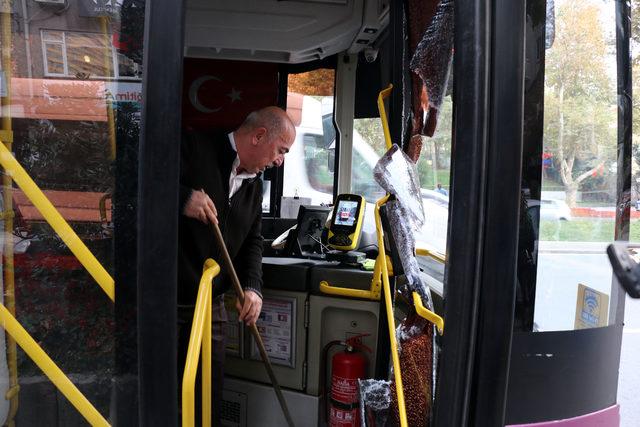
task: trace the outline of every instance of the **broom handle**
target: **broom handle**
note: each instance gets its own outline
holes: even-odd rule
[[[289,411],[285,400],[278,382],[276,378],[270,361],[265,349],[264,344],[255,323],[250,326],[250,330],[256,342],[262,359],[273,386],[282,410],[289,426],[295,427]],[[244,305],[244,293],[225,244],[223,236],[217,223],[212,223],[213,230],[218,244],[222,254],[224,263],[230,275],[233,285],[235,291],[241,304]]]

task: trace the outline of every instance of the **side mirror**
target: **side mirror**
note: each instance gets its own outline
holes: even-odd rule
[[[607,247],[607,253],[613,269],[613,271],[621,285],[632,298],[640,298],[640,264],[638,263],[639,253],[639,248],[637,244],[625,242],[614,242]]]

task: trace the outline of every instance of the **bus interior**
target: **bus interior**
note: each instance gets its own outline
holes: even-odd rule
[[[523,0],[293,0],[199,0],[148,2],[141,0],[18,0],[0,2],[2,58],[0,62],[3,261],[1,314],[6,338],[0,346],[0,417],[5,425],[211,425],[211,405],[194,405],[194,400],[220,400],[219,421],[225,426],[521,426],[554,421],[560,425],[621,425],[617,392],[625,297],[607,260],[606,244],[633,239],[636,161],[631,146],[630,5],[627,1]],[[285,109],[296,128],[296,139],[282,166],[262,174],[263,306],[257,325],[287,408],[283,410],[250,329],[238,320],[233,291],[226,295],[224,395],[214,396],[194,383],[196,366],[210,371],[210,312],[213,264],[205,264],[192,336],[188,366],[177,366],[177,233],[180,142],[186,132],[234,131],[250,112],[273,104]],[[579,38],[583,28],[593,28],[594,36]]]

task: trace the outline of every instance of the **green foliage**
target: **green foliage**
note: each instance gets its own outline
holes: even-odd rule
[[[423,145],[421,155],[417,164],[417,168],[419,175],[422,188],[427,188],[431,189],[435,188],[437,183],[441,183],[445,189],[449,190],[452,134],[453,110],[451,96],[447,96],[442,103],[438,119],[438,124],[437,129],[433,137],[429,138],[423,138]]]
[[[431,138],[424,137],[421,155],[416,166],[422,187],[432,189],[438,181],[448,190],[449,184],[451,149],[452,121],[452,113],[453,109],[451,96],[447,96],[443,102],[438,119],[438,126],[435,135]],[[380,118],[371,118],[369,119],[358,119],[354,121],[354,128],[373,149],[380,155],[384,154],[386,147]]]
[[[52,190],[107,191],[113,187],[112,170],[107,125],[101,122],[75,122],[71,125],[66,122],[53,122],[49,120],[35,120],[28,123],[25,129],[17,129],[16,133],[20,136],[15,144],[16,158],[41,188]]]
[[[599,3],[593,1],[575,0],[568,0],[556,8],[556,37],[553,47],[547,52],[546,65],[546,83],[557,91],[563,85],[567,97],[573,97],[586,96],[593,99],[611,96],[609,79],[606,72],[606,64],[604,60],[607,53],[607,44],[611,44],[613,40],[604,41],[604,29],[601,20]]]
[[[375,150],[377,154],[382,155],[386,152],[386,144],[381,122],[379,118],[365,118],[363,119],[358,119],[354,120],[354,129],[361,135],[365,142]]]
[[[608,166],[616,160],[616,135],[617,113],[615,83],[615,74],[608,68],[615,67],[615,32],[611,31],[614,23],[603,20],[610,17],[602,13],[603,8],[614,8],[614,3],[603,4],[596,1],[568,0],[556,7],[556,37],[553,47],[547,51],[546,62],[544,136],[545,151],[553,154],[554,170],[548,173],[557,174],[557,178],[566,188],[569,203],[574,204],[576,190],[602,190],[616,180],[606,177],[612,172]]]
[[[566,241],[589,242],[610,242],[614,240],[614,220],[607,218],[580,218],[569,221],[541,221],[540,226],[540,241]],[[630,241],[640,241],[640,220],[635,219],[631,221],[630,230]]]
[[[434,178],[434,170],[431,165],[428,164],[428,160],[422,157],[421,156],[417,166],[420,182],[422,188],[433,189],[435,188],[437,183],[441,183],[445,189],[449,190],[450,182],[450,169],[436,169]]]

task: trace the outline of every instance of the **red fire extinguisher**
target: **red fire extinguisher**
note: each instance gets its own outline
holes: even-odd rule
[[[338,344],[344,346],[344,350],[335,354],[331,361],[331,382],[330,389],[325,401],[328,402],[328,425],[332,427],[355,427],[360,426],[360,415],[358,385],[358,379],[366,379],[368,360],[361,350],[372,351],[361,343],[361,339],[369,334],[364,334],[351,337],[345,341],[333,341],[327,344],[324,349],[325,359],[330,347]]]

